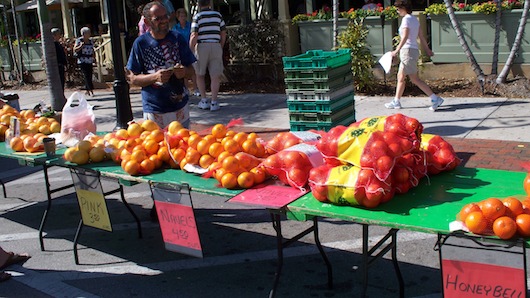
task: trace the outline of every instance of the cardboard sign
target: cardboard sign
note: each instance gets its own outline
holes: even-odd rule
[[[102,193],[87,190],[79,189],[76,191],[79,205],[82,217],[83,224],[89,226],[100,229],[112,232],[112,229],[109,215],[106,204],[105,199]]]
[[[500,297],[521,298],[526,297],[525,277],[525,273],[523,269],[495,265],[453,260],[442,260],[443,274],[443,284],[444,298],[453,297],[457,298],[464,297]]]
[[[181,194],[179,190],[174,190],[158,188],[153,188],[153,195],[163,238],[167,250],[202,258],[203,256],[200,240],[190,196]]]
[[[239,194],[230,199],[228,202],[233,203],[238,203],[262,206],[266,208],[277,209],[281,208],[292,202],[307,193],[307,191],[302,191],[289,186],[274,184],[276,182],[270,182],[258,185]]]

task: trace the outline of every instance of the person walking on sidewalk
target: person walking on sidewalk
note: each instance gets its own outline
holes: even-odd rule
[[[433,111],[437,110],[444,100],[435,94],[427,84],[418,77],[418,70],[417,65],[419,57],[419,52],[417,38],[419,37],[420,41],[428,56],[434,55],[420,30],[420,25],[418,19],[411,15],[412,11],[412,7],[411,0],[398,0],[393,4],[397,8],[398,14],[403,18],[399,28],[400,42],[396,48],[392,53],[393,58],[399,54],[400,59],[400,63],[397,76],[397,83],[395,97],[391,102],[384,104],[387,109],[400,109],[401,105],[400,100],[404,92],[406,83],[405,81],[407,74],[413,83],[421,89],[424,93],[430,97],[431,101],[431,106],[429,109]]]
[[[193,73],[192,64],[197,61],[184,37],[177,32],[169,29],[169,17],[165,8],[160,2],[154,1],[144,5],[143,16],[149,26],[149,31],[135,39],[126,68],[128,81],[133,84],[142,87],[143,118],[155,121],[162,129],[174,121],[179,121],[183,126],[188,128],[190,124],[187,88],[184,87],[184,77],[190,78]]]
[[[60,41],[62,37],[62,34],[61,29],[57,28],[52,28],[51,31],[54,41],[55,48],[56,52],[56,56],[58,67],[60,79],[63,91],[64,91],[65,83],[65,68],[67,65],[67,59],[64,47],[61,45]]]
[[[93,79],[92,81],[93,71],[94,56],[95,54],[94,49],[94,45],[91,39],[91,31],[89,27],[84,27],[80,29],[81,37],[76,40],[74,47],[74,52],[77,57],[77,63],[82,71],[85,83],[85,94],[89,96],[93,96]]]
[[[201,99],[198,105],[199,109],[210,109],[210,111],[215,111],[220,109],[217,98],[220,85],[220,81],[223,70],[223,48],[226,41],[226,27],[224,22],[220,13],[211,9],[211,0],[198,0],[200,11],[193,18],[191,29],[190,47],[195,50],[197,61],[195,65],[195,69],[197,77],[197,84],[201,95]],[[205,76],[207,69],[209,73],[211,84],[211,102],[209,102],[206,96]]]

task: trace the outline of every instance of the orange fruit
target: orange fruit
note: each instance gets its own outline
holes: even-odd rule
[[[131,153],[131,158],[129,159],[136,161],[137,163],[141,163],[143,160],[147,158],[145,151],[141,150],[136,150]]]
[[[10,141],[10,146],[13,151],[19,152],[24,151],[24,147],[23,140],[19,137],[13,137]]]
[[[74,147],[69,147],[71,148],[67,148],[63,155],[63,158],[67,161],[71,162],[72,158],[74,152],[78,150]]]
[[[123,149],[123,150],[120,151],[120,158],[123,162],[123,160],[127,160],[127,161],[131,159],[131,153],[128,151]]]
[[[212,162],[208,168],[209,171],[214,171],[219,168],[220,168],[220,164],[218,162],[214,161],[215,162]]]
[[[167,129],[169,134],[172,135],[176,135],[178,131],[179,130],[183,128],[184,128],[180,122],[176,121],[172,121],[168,126]]]
[[[488,221],[492,223],[498,218],[504,215],[505,214],[505,210],[506,208],[501,200],[497,198],[489,198],[485,200],[480,202],[479,205],[484,216]]]
[[[221,182],[223,176],[227,173],[228,173],[224,168],[220,167],[216,169],[215,168],[214,177],[214,178],[220,182]]]
[[[515,219],[518,215],[523,213],[523,206],[522,202],[517,199],[513,197],[508,197],[502,200],[502,201],[504,205],[506,208],[505,212],[507,216],[509,216]]]
[[[123,146],[119,146],[130,152],[132,152],[135,146],[136,148],[137,144],[135,139],[134,139],[130,139],[126,140],[123,140]]]
[[[224,149],[221,143],[217,142],[211,143],[208,149],[208,154],[215,158],[217,158],[224,150]]]
[[[95,163],[102,162],[106,157],[106,153],[102,147],[95,147],[90,150],[89,155],[91,162]]]
[[[133,160],[128,160],[130,161],[127,161],[123,164],[122,162],[122,166],[125,172],[126,172],[130,175],[136,175],[138,174],[140,169],[140,165],[137,161]]]
[[[481,211],[480,207],[475,203],[470,203],[468,204],[467,204],[463,207],[462,208],[459,215],[461,221],[464,222],[465,222],[466,217],[470,214],[469,213],[477,211]]]
[[[77,151],[73,153],[71,162],[79,165],[83,165],[89,162],[89,153],[86,151],[81,150],[77,150]]]
[[[530,237],[530,215],[528,214],[523,214],[525,213],[518,215],[516,218],[517,232],[520,236],[525,238]]]
[[[517,225],[515,221],[511,218],[507,216],[501,216],[494,221],[493,226],[493,231],[495,235],[502,239],[509,239],[513,237],[517,231]]]
[[[187,153],[186,152],[185,150],[181,148],[177,148],[177,149],[172,150],[172,155],[176,162],[179,163],[185,158]]]
[[[199,141],[197,145],[197,151],[202,155],[208,154],[209,152],[209,148],[211,144],[211,142],[210,141],[206,139],[203,139]]]
[[[123,140],[128,139],[129,137],[128,131],[125,129],[118,129],[115,133],[115,135],[118,139]]]
[[[163,162],[169,162],[170,156],[169,157],[169,152],[167,148],[168,147],[159,147],[159,149],[157,153],[159,159]]]
[[[54,122],[50,124],[50,129],[51,133],[59,133],[61,129],[61,124],[57,122]]]
[[[90,141],[84,140],[77,142],[77,146],[78,150],[86,151],[88,153],[92,149],[92,145]]]
[[[23,143],[25,151],[30,152],[30,153],[40,151],[42,148],[43,150],[42,143],[39,143],[38,140],[32,137],[27,137],[29,138],[24,139]]]
[[[132,123],[128,126],[127,131],[127,132],[130,137],[139,137],[142,133],[144,131],[140,124],[136,123]]]
[[[252,132],[248,134],[247,139],[248,140],[252,140],[254,141],[258,139],[258,137],[257,133],[253,132]]]
[[[258,142],[256,145],[257,151],[255,155],[257,157],[262,158],[266,157],[266,149],[264,145]]]
[[[145,158],[140,164],[140,172],[143,174],[149,174],[153,172],[155,168],[155,163],[151,160],[149,158]]]
[[[156,169],[160,168],[163,164],[162,160],[159,158],[157,154],[153,154],[149,156],[149,158],[155,165],[155,169]]]
[[[233,156],[232,154],[226,151],[222,151],[224,152],[221,152],[217,158],[217,161],[221,163],[225,158],[229,156]]]
[[[215,160],[213,157],[207,154],[206,155],[202,155],[199,160],[199,166],[205,169],[208,169],[209,167]]]
[[[237,179],[235,175],[231,173],[227,173],[223,175],[221,179],[221,185],[225,188],[229,189],[233,189],[237,187],[238,185]]]
[[[146,152],[150,155],[157,153],[159,149],[159,142],[157,142],[154,140],[146,140],[143,145]]]
[[[239,187],[247,189],[252,187],[254,184],[254,177],[253,173],[249,172],[242,172],[242,173],[238,175],[237,180]]]
[[[256,155],[258,151],[258,149],[254,140],[246,139],[241,146],[244,152],[245,152],[252,155]]]
[[[483,234],[486,229],[488,225],[487,219],[486,218],[481,211],[475,211],[470,213],[469,213],[465,220],[465,224],[468,229],[473,233],[478,234]]]
[[[530,201],[528,198],[522,201],[523,209],[523,213],[528,214],[530,214]]]
[[[243,144],[243,142],[247,140],[248,135],[244,132],[240,132],[235,135],[234,135],[233,139],[241,145]]]
[[[148,137],[150,137],[158,143],[164,140],[164,132],[161,130],[152,130],[150,136]]]
[[[141,127],[146,131],[151,131],[158,130],[161,128],[158,125],[158,124],[151,120],[145,120],[141,123]]]
[[[228,171],[226,172],[234,173],[238,171],[240,167],[239,162],[236,158],[232,156],[229,156],[222,160],[221,164],[224,169]]]
[[[194,165],[197,165],[200,159],[201,155],[198,151],[190,147],[186,152],[185,159],[188,161],[186,162]]]
[[[144,140],[151,135],[151,131],[144,131],[140,134],[139,138],[143,140]]]
[[[234,154],[240,151],[240,147],[239,143],[235,140],[234,139],[230,139],[226,141],[223,147],[224,147],[225,151],[230,152],[228,153]]]
[[[196,149],[198,144],[202,139],[200,135],[196,134],[192,135],[190,135],[188,139],[187,143],[191,148]]]
[[[211,134],[214,138],[219,139],[220,139],[224,138],[227,132],[227,127],[222,124],[217,124],[212,127],[212,131]]]
[[[249,170],[253,167],[250,167],[250,166],[252,162],[252,156],[246,153],[242,152],[239,152],[233,156],[239,161],[239,164],[242,169],[247,169]]]
[[[186,158],[184,158],[180,161],[179,165],[180,169],[184,169],[185,165],[189,163],[188,162]]]
[[[188,138],[190,136],[190,132],[189,130],[185,128],[182,128],[177,131],[176,136],[177,136],[182,139]]]
[[[263,183],[267,178],[267,173],[265,169],[261,167],[255,167],[251,169],[250,172],[254,174],[254,182],[256,185],[259,184]]]
[[[226,133],[226,137],[231,137],[231,138],[237,134],[238,133],[232,130],[228,130]]]

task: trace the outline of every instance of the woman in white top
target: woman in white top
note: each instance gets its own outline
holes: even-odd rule
[[[397,83],[395,97],[391,102],[385,104],[385,107],[391,109],[400,109],[401,105],[400,100],[405,88],[405,81],[407,74],[413,83],[421,89],[424,93],[430,97],[431,101],[431,105],[430,110],[434,111],[445,101],[440,97],[433,93],[430,87],[418,77],[418,71],[417,64],[419,57],[419,50],[417,41],[418,37],[428,56],[433,56],[433,54],[420,30],[420,24],[416,17],[411,15],[412,7],[410,0],[398,0],[393,4],[397,8],[398,14],[403,18],[399,28],[400,42],[396,48],[392,53],[393,58],[399,54],[400,62],[397,78]]]

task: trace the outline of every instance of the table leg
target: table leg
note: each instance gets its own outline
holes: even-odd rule
[[[332,266],[323,248],[319,239],[318,228],[318,218],[316,217],[313,218],[313,225],[290,239],[284,240],[281,227],[281,214],[277,211],[270,211],[271,219],[274,228],[276,232],[277,240],[277,251],[278,257],[274,283],[269,295],[270,298],[275,297],[277,286],[278,286],[281,273],[283,266],[283,249],[296,242],[303,237],[313,232],[315,238],[315,242],[318,249],[325,263],[327,268],[328,278],[328,288],[332,289],[333,285],[332,270]]]
[[[142,234],[142,230],[141,223],[139,219],[126,200],[125,197],[123,189],[123,187],[120,183],[119,188],[119,189],[122,201],[131,214],[135,220],[137,225],[138,235],[139,239],[143,238]]]
[[[80,234],[82,230],[83,225],[83,221],[82,218],[79,222],[78,226],[74,239],[73,247],[75,263],[77,265],[81,264],[79,262],[79,260],[77,246]]]
[[[3,194],[5,198],[7,198],[6,189],[4,182],[1,180],[0,179],[0,183],[2,186],[3,190]]]
[[[363,228],[363,241],[361,273],[362,275],[362,286],[361,297],[366,297],[368,282],[368,271],[370,266],[377,260],[381,258],[390,251],[393,265],[399,285],[399,293],[400,297],[404,297],[404,282],[397,259],[397,235],[398,229],[390,229],[388,233],[371,248],[369,248],[369,225],[365,224],[362,224]],[[385,243],[389,240],[390,238],[390,243]]]

